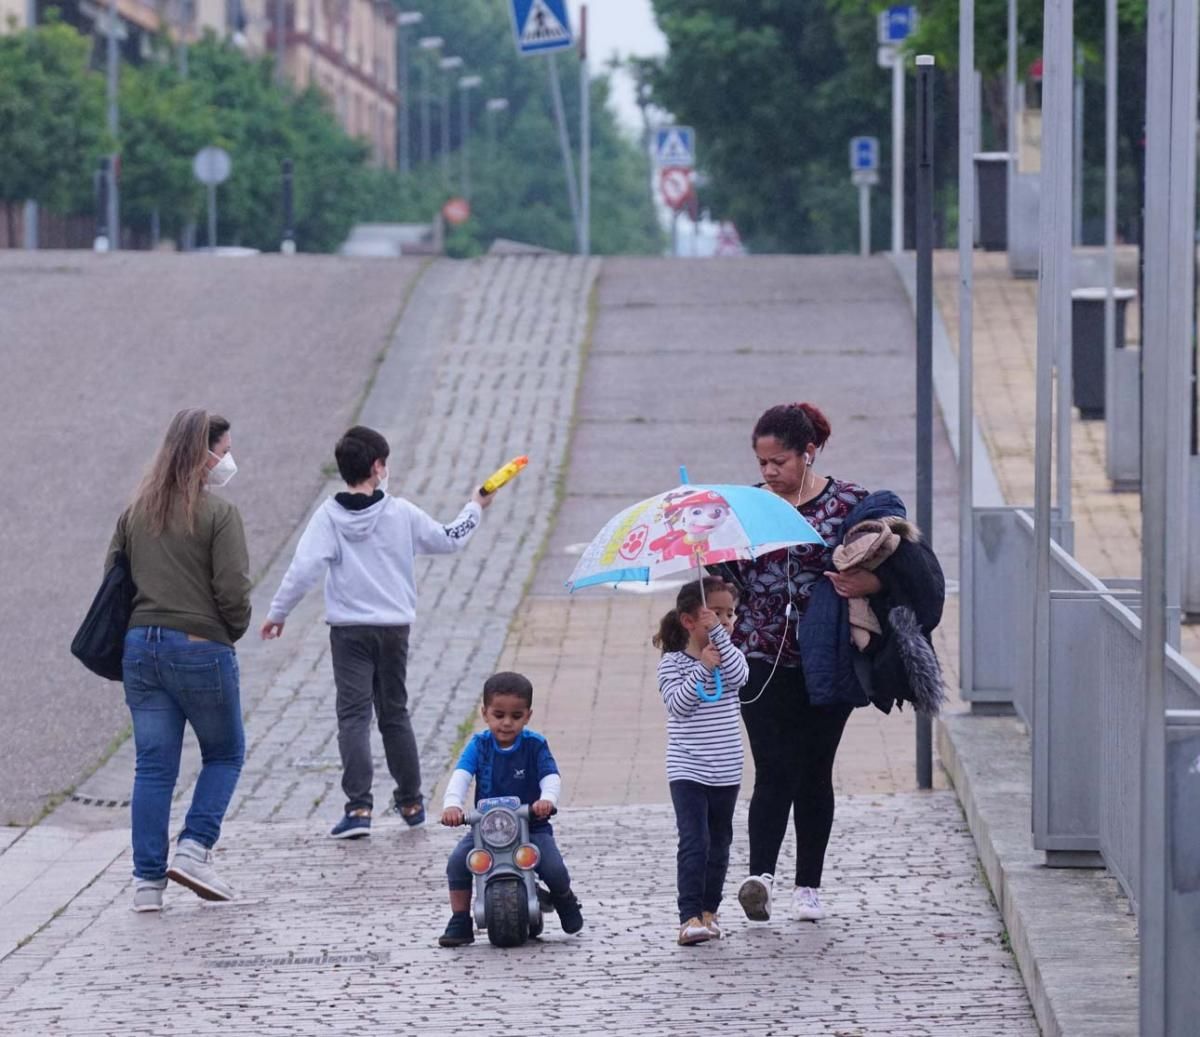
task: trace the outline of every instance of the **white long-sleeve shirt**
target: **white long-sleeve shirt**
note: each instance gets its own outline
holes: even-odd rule
[[[468,502],[451,524],[443,525],[404,498],[386,495],[365,509],[351,510],[331,497],[314,513],[301,537],[293,559],[269,607],[268,620],[282,623],[308,591],[325,576],[326,621],[331,625],[403,626],[412,624],[416,617],[415,555],[422,554],[448,554],[463,548],[480,524],[482,511],[476,502]]]
[[[696,690],[702,682],[708,695],[716,693],[715,675],[697,659],[683,651],[664,653],[658,667],[659,687],[668,716],[667,772],[669,781],[688,780],[711,786],[727,786],[741,784],[743,760],[738,690],[748,681],[749,669],[745,656],[733,644],[724,627],[717,625],[709,633],[710,642],[719,651],[723,693],[717,701],[704,701]]]

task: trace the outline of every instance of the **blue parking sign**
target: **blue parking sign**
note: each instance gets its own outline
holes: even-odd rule
[[[885,45],[898,45],[910,36],[916,29],[918,17],[917,9],[913,6],[895,5],[878,14],[878,43]]]
[[[574,44],[565,0],[511,0],[511,14],[518,53],[524,56],[572,48]]]
[[[852,138],[850,144],[850,168],[852,172],[877,170],[879,166],[879,145],[877,137],[861,136]]]

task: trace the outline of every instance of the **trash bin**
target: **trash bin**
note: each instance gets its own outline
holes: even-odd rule
[[[1104,345],[1104,313],[1107,290],[1103,287],[1086,287],[1072,290],[1072,361],[1073,401],[1083,419],[1103,419],[1105,415],[1105,377],[1106,355]],[[1137,295],[1133,289],[1114,288],[1115,312],[1114,340],[1116,348],[1125,348],[1125,311],[1127,303]]]
[[[976,244],[987,251],[1004,251],[1007,247],[1008,229],[1007,225],[1008,215],[1007,185],[1009,166],[1009,152],[985,152],[975,154],[977,213]]]

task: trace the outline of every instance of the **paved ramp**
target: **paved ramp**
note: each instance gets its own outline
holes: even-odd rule
[[[0,409],[5,417],[5,492],[0,497],[0,660],[0,824],[27,822],[90,769],[128,721],[120,686],[91,676],[68,653],[69,642],[95,591],[111,531],[176,409],[203,405],[230,418],[239,472],[227,492],[244,512],[253,572],[262,571],[307,512],[332,460],[332,443],[356,413],[421,265],[417,260],[385,262],[298,256],[231,258],[196,255],[0,252]]]

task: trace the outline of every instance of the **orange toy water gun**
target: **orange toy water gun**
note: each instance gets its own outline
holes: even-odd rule
[[[480,492],[484,495],[489,495],[493,493],[512,479],[528,464],[528,456],[522,455],[513,459],[490,475],[480,488]]]

